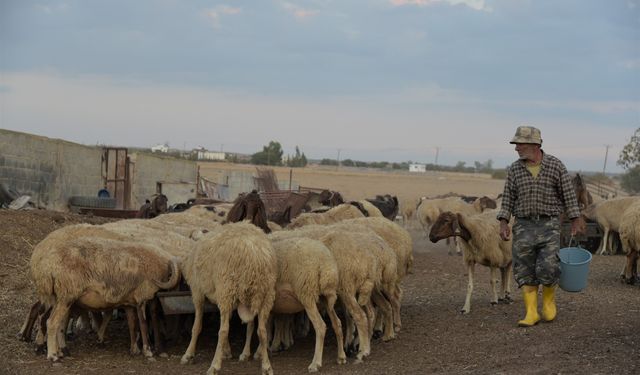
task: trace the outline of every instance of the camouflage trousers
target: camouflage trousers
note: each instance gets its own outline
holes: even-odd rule
[[[550,218],[530,219],[516,219],[512,229],[513,233],[512,252],[514,277],[519,287],[526,285],[553,285],[558,283],[560,272],[560,260],[558,255],[560,246],[560,223],[557,217]]]

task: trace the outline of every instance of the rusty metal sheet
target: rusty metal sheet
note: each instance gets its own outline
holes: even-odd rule
[[[170,291],[166,292],[157,292],[156,295],[160,301],[164,314],[168,315],[187,314],[195,313],[195,309],[192,301],[191,292],[189,291]],[[204,312],[211,312],[218,311],[217,307],[205,299]]]

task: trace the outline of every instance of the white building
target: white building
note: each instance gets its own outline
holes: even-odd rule
[[[203,148],[200,148],[193,151],[197,153],[197,160],[225,160],[225,153],[221,152],[209,151]]]
[[[420,164],[416,163],[414,164],[409,164],[409,172],[426,172],[426,165],[424,164]]]
[[[160,144],[158,145],[152,146],[151,149],[152,152],[158,152],[167,153],[169,150],[169,146],[166,144]]]

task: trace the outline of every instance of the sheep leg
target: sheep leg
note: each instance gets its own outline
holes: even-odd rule
[[[283,315],[277,314],[271,318],[272,322],[273,330],[273,337],[271,343],[270,349],[272,352],[276,352],[280,350],[280,347],[282,343],[283,327],[282,318],[283,320]]]
[[[270,362],[267,347],[268,349],[267,321],[268,323],[271,307],[272,309],[273,302],[270,303],[265,303],[268,307],[263,306],[258,315],[258,332],[259,344],[258,351],[260,352],[261,360],[261,367],[263,375],[273,375],[273,371]]]
[[[17,336],[21,340],[26,342],[30,342],[32,334],[33,327],[39,315],[41,314],[42,307],[41,302],[37,301],[31,306],[30,311]]]
[[[55,362],[60,360],[63,356],[59,349],[59,342],[58,338],[60,335],[64,335],[66,327],[64,324],[67,320],[71,303],[64,301],[56,301],[50,316],[47,322],[47,359]]]
[[[154,347],[157,353],[162,357],[168,357],[164,345],[163,341],[161,338],[160,316],[159,305],[159,301],[155,296],[150,302],[151,323],[154,340]]]
[[[376,315],[375,310],[371,301],[371,298],[367,303],[363,305],[363,308],[366,314],[368,323],[367,327],[368,329],[368,335],[369,341],[373,334],[373,330],[375,322]]]
[[[344,346],[350,354],[350,355],[354,353],[355,347],[351,347],[354,341],[355,331],[356,328],[352,317],[344,306],[345,325]]]
[[[294,334],[296,314],[286,316],[284,321],[283,344],[284,350],[288,350],[289,348],[293,346],[295,340],[294,339],[295,334]],[[305,320],[301,321],[305,323]],[[307,323],[302,324],[308,324],[308,320]]]
[[[130,354],[134,356],[140,354],[140,350],[137,343],[138,335],[138,328],[137,330],[138,323],[137,314],[136,316],[135,308],[128,306],[124,308],[126,313],[129,333],[130,339]],[[110,316],[113,314],[109,314]],[[105,316],[105,320],[107,319]]]
[[[498,295],[497,291],[498,277],[497,272],[498,274],[498,268],[496,267],[490,267],[490,282],[492,290],[492,297],[490,301],[491,305],[496,305],[498,302]]]
[[[143,355],[148,358],[153,357],[153,353],[150,348],[148,328],[148,321],[146,317],[146,303],[141,303],[143,304],[137,306],[136,309],[139,321],[141,336],[143,345],[142,350]]]
[[[638,258],[638,251],[630,250],[626,256],[625,279],[628,284],[634,284],[636,280],[635,279],[637,275],[636,263]]]
[[[337,298],[336,294],[326,295],[326,309],[328,314],[336,337],[337,343],[337,364],[346,364],[346,355],[344,349],[343,343],[343,339],[342,324],[335,311],[335,305]]]
[[[99,344],[103,344],[106,333],[107,326],[111,319],[113,314],[113,310],[109,310],[103,314],[99,313],[97,314],[101,314],[102,318],[99,326],[97,332],[98,340],[97,340]]]
[[[254,324],[255,319],[254,319],[246,323],[246,328],[245,343],[242,352],[239,357],[239,361],[245,361],[249,359],[251,354],[251,344],[255,323]]]
[[[225,342],[229,341],[228,340],[230,318],[231,316],[231,310],[226,306],[219,306],[220,316],[220,325],[218,333],[218,339],[213,359],[211,365],[207,371],[207,375],[213,375],[218,374],[221,368],[223,354]]]
[[[609,228],[604,227],[604,233],[603,237],[601,241],[600,247],[600,251],[597,253],[600,255],[606,254],[608,246]]]
[[[514,302],[510,296],[511,290],[511,279],[512,265],[510,264],[509,266],[500,268],[501,275],[502,299],[498,299],[498,302],[509,303]]]
[[[473,282],[474,274],[474,268],[475,264],[472,263],[467,265],[468,278],[467,295],[466,293],[465,303],[463,307],[460,312],[463,314],[468,314],[471,310],[471,297],[473,290],[474,286]]]
[[[392,335],[395,339],[395,333],[399,331],[399,325],[396,325],[396,320],[399,320],[400,308],[400,301],[397,295],[398,283],[389,288],[385,289],[383,296],[390,304],[391,309],[390,314],[391,312],[391,320],[393,334]]]
[[[367,317],[365,313],[358,303],[354,295],[346,296],[342,299],[348,314],[350,315],[355,322],[360,342],[360,346],[356,358],[357,358],[356,363],[360,363],[364,358],[370,354],[370,350],[368,336],[368,326]]]
[[[314,355],[311,363],[308,367],[308,372],[317,372],[322,365],[324,339],[326,334],[326,326],[319,312],[315,301],[306,301],[303,305],[311,323],[315,331],[316,338]]]
[[[384,325],[384,333],[382,337],[382,341],[387,341],[391,340],[395,338],[395,333],[393,327],[393,316],[391,303],[378,291],[374,291],[372,295],[373,302],[374,302],[382,314]]]
[[[194,321],[193,323],[190,343],[185,353],[181,359],[181,364],[186,364],[192,361],[194,357],[197,340],[202,328],[202,324],[204,304],[204,295],[199,294],[192,292],[192,299],[195,311]]]
[[[44,313],[40,315],[38,319],[39,321],[38,323],[39,327],[38,331],[36,335],[36,339],[35,341],[36,345],[35,352],[43,355],[46,351],[45,347],[46,343],[47,331],[47,325],[46,323],[51,314],[52,308],[48,308]]]
[[[395,289],[393,293],[393,297],[396,302],[396,305],[393,305],[394,309],[394,329],[397,334],[400,331],[402,326],[401,319],[401,312],[400,314],[402,295],[403,297],[403,291],[401,286],[399,282],[395,285]]]

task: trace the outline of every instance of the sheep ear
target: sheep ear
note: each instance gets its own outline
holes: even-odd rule
[[[456,213],[456,219],[455,221],[457,226],[461,229],[465,227],[464,219],[460,213]]]

